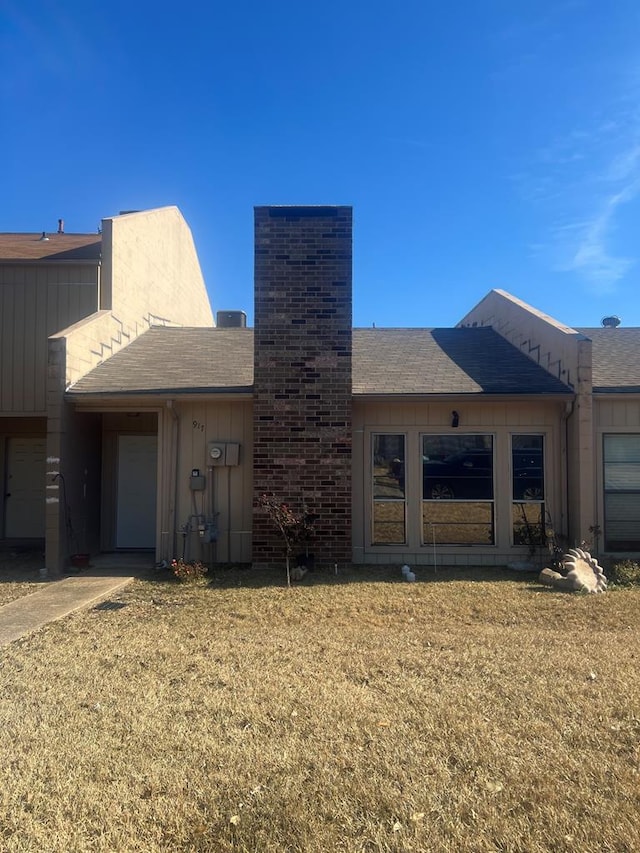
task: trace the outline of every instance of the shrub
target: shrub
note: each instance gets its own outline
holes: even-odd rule
[[[612,575],[612,579],[617,585],[627,586],[640,585],[640,563],[632,560],[624,560],[613,566]]]
[[[172,559],[171,566],[171,570],[178,579],[182,581],[196,581],[202,579],[208,571],[207,567],[203,563],[199,561],[186,562],[183,558]]]

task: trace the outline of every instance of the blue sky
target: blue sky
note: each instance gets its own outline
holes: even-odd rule
[[[637,234],[640,208],[640,7],[635,0],[463,0],[384,3],[367,0],[195,2],[168,5],[139,0],[98,3],[75,0],[4,0],[0,14],[1,182],[0,231],[54,231],[61,216],[68,231],[93,231],[103,217],[125,210],[177,204],[191,225],[214,310],[243,308],[252,322],[253,206],[259,204],[349,204],[354,206],[354,325],[446,326],[455,324],[490,288],[501,287],[568,324],[594,326],[605,314],[618,313],[625,326],[640,325],[640,241]]]

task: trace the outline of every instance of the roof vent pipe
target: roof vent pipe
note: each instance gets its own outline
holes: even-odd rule
[[[39,239],[39,241],[48,241],[49,239],[49,237],[47,236],[45,231],[43,231],[41,236]]]
[[[64,221],[61,217],[58,220],[58,234],[64,234]]]
[[[604,317],[601,321],[601,325],[606,328],[616,328],[620,325],[621,321],[620,317],[614,315]]]

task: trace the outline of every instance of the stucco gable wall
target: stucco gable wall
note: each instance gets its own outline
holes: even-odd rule
[[[176,206],[122,215],[103,220],[103,253],[99,311],[50,338],[50,366],[59,372],[55,386],[67,388],[87,373],[154,325],[199,326],[214,326],[213,315],[190,230]]]
[[[591,393],[591,344],[585,336],[502,290],[493,289],[458,323],[459,327],[474,326],[490,326],[515,347],[577,392]]]
[[[127,344],[152,324],[152,317],[148,315],[144,326],[144,317],[132,328],[128,327],[110,311],[103,310],[95,313],[49,338],[49,387],[51,392],[53,385],[57,391],[64,390]]]
[[[211,308],[190,229],[176,206],[121,215],[103,220],[103,258],[101,308],[110,309],[126,326],[134,328],[137,322],[144,328],[144,317],[151,314],[169,324],[199,326],[210,326],[214,324]]]
[[[533,308],[505,291],[493,290],[461,320],[460,326],[490,326],[519,349],[573,389],[576,395],[571,411],[567,413],[567,466],[568,522],[570,544],[574,545],[589,537],[589,529],[597,515],[596,506],[593,433],[592,365],[592,343],[589,338],[572,328]]]

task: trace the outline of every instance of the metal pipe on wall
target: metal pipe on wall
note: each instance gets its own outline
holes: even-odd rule
[[[177,553],[176,548],[176,521],[178,486],[178,460],[179,432],[180,422],[179,417],[175,409],[173,400],[167,400],[166,406],[173,418],[171,441],[170,478],[168,491],[167,524],[167,528],[169,532],[169,541],[170,553],[162,557],[168,561]]]

